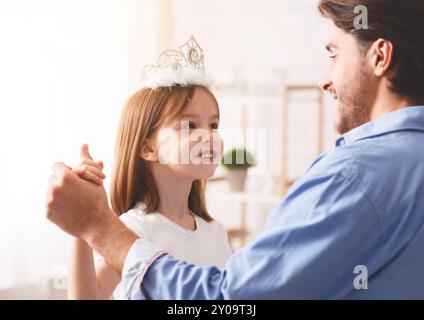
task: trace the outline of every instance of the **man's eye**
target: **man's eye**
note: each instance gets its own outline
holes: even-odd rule
[[[336,57],[336,55],[333,55],[328,57],[331,59],[335,59]]]

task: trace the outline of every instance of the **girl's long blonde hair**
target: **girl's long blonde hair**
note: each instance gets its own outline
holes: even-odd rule
[[[111,181],[110,194],[112,208],[119,215],[133,208],[141,200],[145,205],[145,213],[151,213],[157,211],[159,206],[160,198],[155,181],[147,162],[140,156],[141,148],[148,138],[152,136],[155,131],[167,117],[177,117],[189,103],[197,89],[205,90],[213,99],[218,106],[217,101],[208,88],[197,85],[185,87],[174,86],[170,88],[142,89],[129,98],[122,112],[117,134],[114,165]],[[195,214],[207,221],[213,220],[207,211],[205,201],[205,180],[197,180],[192,183],[188,201],[189,209]]]

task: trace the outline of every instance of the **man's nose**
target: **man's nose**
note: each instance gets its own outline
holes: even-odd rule
[[[331,78],[327,75],[329,74],[325,74],[322,78],[320,82],[319,83],[320,88],[324,91],[330,91],[332,87],[332,83]]]
[[[323,78],[320,82],[319,84],[320,88],[324,91],[330,91],[331,87],[332,87],[332,83],[331,80],[327,79],[328,78]]]

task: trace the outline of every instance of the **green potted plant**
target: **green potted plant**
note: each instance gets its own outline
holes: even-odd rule
[[[256,165],[255,159],[251,153],[244,148],[234,148],[222,156],[221,163],[224,168],[228,171],[228,179],[231,190],[236,191],[242,191],[244,190],[248,169]]]

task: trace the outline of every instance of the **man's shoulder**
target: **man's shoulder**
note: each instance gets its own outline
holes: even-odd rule
[[[354,183],[359,188],[380,207],[384,207],[390,204],[394,207],[408,200],[405,196],[420,193],[424,182],[424,150],[410,132],[405,134],[387,135],[370,139],[365,139],[342,147],[338,147],[326,153],[310,168],[307,174],[309,179],[316,177],[337,175],[343,178],[338,180],[350,184]]]
[[[308,171],[314,174],[338,174],[347,177],[351,177],[362,178],[364,173],[370,175],[391,172],[392,175],[398,173],[400,168],[416,166],[424,171],[424,165],[421,165],[421,160],[424,156],[424,149],[413,139],[407,133],[405,136],[399,135],[388,135],[366,139],[347,145],[335,148],[327,152],[318,158],[313,164]]]
[[[339,175],[346,178],[351,178],[356,175],[357,171],[353,169],[357,166],[357,157],[362,158],[361,154],[363,153],[362,147],[352,145],[350,146],[333,148],[320,156],[314,161],[307,171],[306,176],[313,177],[319,177],[328,176]]]

